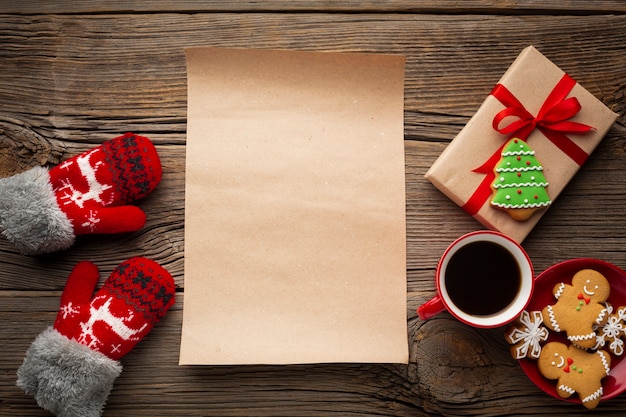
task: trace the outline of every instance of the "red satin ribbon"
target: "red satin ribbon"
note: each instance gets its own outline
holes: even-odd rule
[[[519,100],[502,84],[497,84],[490,94],[507,107],[495,115],[492,124],[493,128],[504,135],[507,135],[507,140],[513,137],[517,137],[525,141],[535,128],[580,166],[587,160],[588,154],[568,137],[565,133],[585,133],[594,129],[590,126],[568,120],[581,110],[581,105],[575,97],[566,98],[577,82],[565,74],[550,93],[543,104],[536,117],[526,110]],[[506,141],[480,166],[472,171],[486,175],[486,176],[471,197],[462,207],[467,212],[471,215],[476,214],[492,194],[491,185],[495,177],[494,168],[501,157],[501,153]],[[501,126],[505,119],[513,116],[515,120],[502,127]]]

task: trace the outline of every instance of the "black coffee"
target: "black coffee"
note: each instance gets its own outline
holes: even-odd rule
[[[505,308],[513,301],[520,288],[521,280],[519,267],[513,255],[507,250],[492,242],[478,241],[467,244],[452,255],[445,272],[445,285],[448,293],[453,303],[466,313],[472,315],[488,315],[496,313]]]

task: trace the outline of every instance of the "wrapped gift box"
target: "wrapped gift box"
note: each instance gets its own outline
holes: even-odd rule
[[[500,159],[502,146],[511,138],[518,137],[526,141],[535,152],[535,156],[543,166],[543,173],[548,184],[547,190],[553,202],[603,138],[618,116],[533,47],[529,45],[518,57],[505,73],[473,117],[446,148],[424,176],[452,200],[486,227],[506,234],[521,243],[547,209],[539,209],[525,221],[514,220],[504,211],[491,206],[491,183],[495,177],[492,170]]]

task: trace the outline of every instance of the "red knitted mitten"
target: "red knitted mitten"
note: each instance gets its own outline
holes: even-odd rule
[[[128,133],[122,136],[109,141],[92,150],[69,159],[54,168],[50,172],[50,179],[59,205],[71,221],[76,235],[95,233],[115,233],[139,230],[145,223],[145,214],[136,206],[123,206],[130,202],[147,196],[157,185],[161,178],[161,167],[156,149],[147,138]]]
[[[60,308],[53,328],[69,339],[74,340],[115,360],[119,359],[129,352],[138,341],[142,339],[165,314],[174,301],[174,282],[169,273],[153,261],[143,258],[132,258],[117,267],[109,277],[102,288],[92,297],[93,291],[97,283],[99,274],[96,266],[89,262],[79,263],[74,269],[67,282],[61,298]]]
[[[145,213],[137,207],[126,205],[130,202],[145,197],[158,185],[162,172],[159,158],[153,143],[147,138],[127,133],[82,154],[70,158],[49,171],[42,167],[36,167],[22,173],[0,180],[0,226],[3,230],[3,234],[25,254],[38,254],[69,248],[77,235],[128,232],[139,230],[146,222]]]
[[[143,258],[135,257],[121,264],[113,271],[101,289],[92,297],[99,276],[97,267],[89,262],[81,262],[74,269],[69,277],[61,299],[60,307],[54,325],[40,334],[28,350],[24,362],[18,371],[18,385],[35,398],[41,407],[62,416],[99,416],[115,380],[122,370],[118,360],[128,353],[160,320],[175,301],[175,284],[171,275],[156,262]]]

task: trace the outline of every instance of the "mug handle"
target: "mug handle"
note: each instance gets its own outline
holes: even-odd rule
[[[421,320],[427,320],[438,314],[446,309],[439,295],[433,296],[433,298],[422,305],[416,310],[418,315]]]

